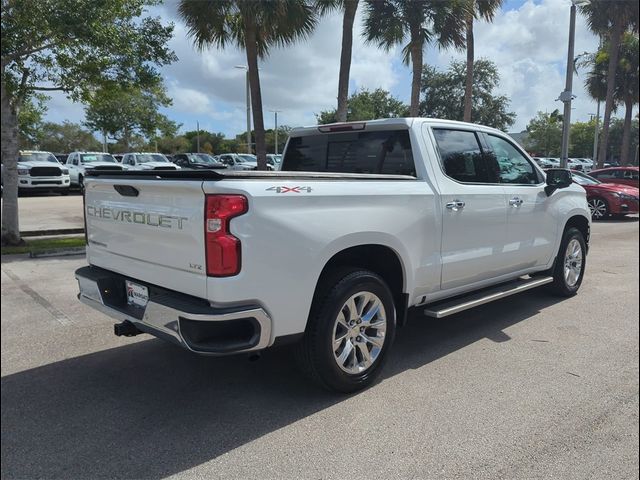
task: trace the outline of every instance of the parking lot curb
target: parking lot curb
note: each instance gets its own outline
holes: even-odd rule
[[[71,248],[46,250],[38,252],[29,252],[29,258],[40,258],[60,256],[81,255],[85,255],[86,251],[85,247],[73,247]]]

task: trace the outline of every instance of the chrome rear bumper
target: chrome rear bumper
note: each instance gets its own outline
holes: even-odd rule
[[[141,331],[169,341],[196,353],[208,355],[223,355],[255,351],[268,347],[271,342],[272,321],[268,314],[259,306],[245,306],[221,309],[212,307],[204,300],[149,285],[144,282],[133,279],[136,283],[147,286],[151,292],[147,306],[143,308],[128,306],[124,294],[124,276],[96,267],[84,267],[76,270],[75,275],[79,285],[79,300],[97,310],[119,321],[129,320]]]

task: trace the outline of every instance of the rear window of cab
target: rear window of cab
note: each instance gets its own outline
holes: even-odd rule
[[[290,138],[282,163],[282,171],[326,172],[335,173],[383,174],[416,176],[415,167],[408,130],[393,130],[391,131],[354,132],[322,134]]]

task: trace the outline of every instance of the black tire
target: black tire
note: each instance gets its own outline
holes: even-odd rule
[[[79,175],[78,178],[78,188],[80,192],[83,192],[84,190],[84,179],[82,175]]]
[[[314,381],[327,390],[345,393],[351,393],[369,387],[380,375],[395,336],[396,314],[392,293],[382,278],[372,271],[350,268],[337,270],[323,279],[314,298],[304,337],[295,347],[296,358],[303,371]],[[361,293],[374,294],[383,306],[386,319],[386,329],[382,345],[371,365],[360,373],[349,373],[340,367],[337,352],[333,350],[334,332],[338,316],[348,308],[346,304],[349,299]],[[362,361],[362,343],[358,343],[356,348],[352,342],[353,362],[358,361],[358,352]],[[348,340],[346,333],[344,342],[351,341],[355,342],[360,338]],[[374,352],[374,347],[368,350],[368,345],[363,345],[370,353]],[[354,324],[352,331],[359,327]],[[370,330],[365,330],[365,334],[369,335]],[[343,352],[347,347],[343,342]]]
[[[607,201],[599,197],[595,197],[588,200],[588,203],[592,218],[593,221],[604,220],[610,216],[610,211],[609,206]]]
[[[571,227],[565,230],[552,273],[554,280],[548,287],[549,292],[557,296],[568,297],[573,296],[577,293],[581,285],[584,275],[586,264],[586,243],[582,232],[576,228]],[[566,258],[568,249],[573,240],[577,241],[580,247],[581,256],[579,261],[574,262],[580,265],[580,270],[575,281],[571,281],[573,277],[567,278],[565,274]]]

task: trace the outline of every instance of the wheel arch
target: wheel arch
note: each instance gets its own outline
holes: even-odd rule
[[[574,215],[568,219],[565,225],[563,232],[570,228],[576,228],[583,234],[588,251],[589,247],[590,233],[590,221],[585,216],[581,215]]]
[[[406,292],[406,272],[405,267],[399,254],[389,246],[380,244],[363,244],[349,247],[335,253],[325,264],[317,280],[314,295],[314,301],[319,292],[322,282],[334,272],[342,268],[348,267],[361,268],[372,271],[384,279],[392,293],[396,307],[397,325],[405,325],[406,317],[408,306],[408,296]]]

